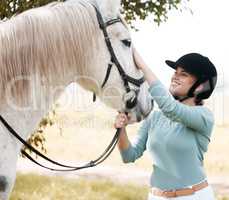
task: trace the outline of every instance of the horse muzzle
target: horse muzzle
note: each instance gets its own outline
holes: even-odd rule
[[[144,95],[142,93],[141,94],[140,89],[135,90],[133,89],[123,95],[123,99],[125,106],[125,112],[127,112],[131,113],[132,119],[131,121],[134,122],[139,122],[146,118],[154,108],[154,102],[153,100],[148,94]],[[139,95],[143,95],[144,96],[139,97]]]
[[[134,89],[131,90],[128,92],[124,94],[123,99],[123,100],[125,104],[126,109],[129,110],[134,108],[137,104],[137,97],[139,90],[132,90]]]

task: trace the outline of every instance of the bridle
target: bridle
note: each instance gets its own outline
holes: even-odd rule
[[[112,66],[114,65],[116,66],[121,77],[126,91],[126,96],[127,96],[131,97],[126,99],[128,99],[126,102],[126,108],[130,109],[134,107],[136,107],[135,106],[137,102],[137,91],[132,89],[130,89],[129,83],[131,83],[138,87],[140,87],[142,83],[143,84],[145,80],[144,77],[140,78],[141,79],[136,79],[126,74],[123,68],[118,60],[113,48],[109,37],[106,28],[109,26],[119,22],[119,23],[123,23],[120,17],[116,18],[104,23],[102,16],[100,12],[96,6],[94,6],[99,24],[100,29],[104,32],[103,33],[105,39],[106,45],[111,56],[110,62],[108,65],[107,71],[103,82],[101,87],[103,88],[105,85],[109,77],[111,70]]]
[[[62,164],[51,159],[47,157],[37,150],[23,139],[10,125],[0,114],[0,119],[1,123],[5,126],[12,135],[19,140],[22,144],[33,152],[37,155],[41,157],[45,160],[57,166],[62,167],[62,169],[58,169],[45,166],[34,159],[25,151],[21,149],[21,153],[30,160],[40,166],[47,169],[54,171],[74,171],[82,169],[87,168],[93,167],[103,162],[112,152],[117,144],[120,133],[120,128],[118,128],[115,134],[110,143],[101,155],[96,159],[92,160],[81,166],[73,166]],[[134,85],[139,87],[144,82],[144,78],[138,79],[133,78],[127,75],[123,69],[117,58],[115,54],[109,37],[106,28],[111,25],[115,23],[122,22],[120,18],[113,19],[105,23],[104,22],[101,14],[97,7],[93,5],[95,9],[100,28],[103,32],[105,39],[106,44],[111,56],[111,59],[107,70],[106,75],[101,87],[103,88],[107,81],[109,77],[112,65],[116,66],[123,81],[125,89],[127,93],[125,94],[135,94],[127,100],[126,105],[129,109],[133,108],[136,104],[137,100],[137,95],[135,91],[130,89],[129,83],[135,84]]]

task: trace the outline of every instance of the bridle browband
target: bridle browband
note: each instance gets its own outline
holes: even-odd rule
[[[87,168],[93,167],[103,162],[112,152],[117,144],[120,133],[120,128],[117,129],[115,134],[110,143],[104,151],[97,159],[93,160],[92,160],[81,166],[72,166],[63,164],[55,161],[47,157],[40,152],[31,145],[24,140],[9,124],[0,114],[0,120],[1,122],[13,136],[19,140],[22,144],[33,152],[37,155],[41,157],[45,160],[57,166],[62,167],[62,169],[59,169],[48,167],[40,163],[31,157],[25,150],[21,150],[21,153],[33,162],[42,167],[53,171],[74,171],[82,169]],[[125,89],[127,93],[132,92],[134,92],[129,88],[129,83],[131,83],[139,87],[144,82],[144,78],[136,79],[131,77],[126,74],[118,60],[115,54],[109,37],[106,28],[111,25],[118,22],[122,22],[120,18],[109,20],[108,22],[104,23],[102,16],[100,12],[97,7],[93,5],[95,9],[100,28],[103,32],[105,39],[106,44],[111,56],[111,59],[109,65],[108,63],[108,67],[106,75],[101,87],[103,88],[107,81],[109,77],[112,65],[115,64],[119,72],[124,84]],[[134,102],[132,98],[130,103],[127,102],[127,104],[130,108],[135,106],[136,102],[136,96]]]

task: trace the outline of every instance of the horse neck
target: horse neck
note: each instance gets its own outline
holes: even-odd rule
[[[10,20],[3,25],[0,30],[1,49],[5,49],[5,52],[0,55],[0,68],[1,74],[0,87],[1,91],[5,91],[5,87],[8,82],[19,77],[32,79],[37,76],[37,82],[28,84],[28,80],[23,80],[15,86],[15,93],[13,97],[18,100],[25,97],[29,97],[35,86],[39,88],[44,84],[48,89],[51,86],[65,87],[70,83],[83,77],[89,77],[96,81],[100,75],[97,69],[103,59],[106,55],[102,32],[100,31],[94,10],[91,6],[80,8],[76,3],[70,7],[60,3],[55,7],[45,8],[29,11]],[[83,81],[79,83],[85,88],[89,85],[87,81]],[[47,19],[42,16],[47,14]],[[42,92],[47,93],[47,91]]]
[[[18,16],[1,26],[0,33],[0,42],[1,48],[6,50],[0,56],[0,70],[1,74],[0,87],[1,91],[6,91],[6,84],[17,77],[23,77],[22,81],[17,83],[13,88],[12,98],[14,102],[10,106],[6,100],[1,100],[0,112],[10,123],[18,131],[26,138],[31,132],[51,106],[61,94],[66,86],[80,77],[90,77],[95,80],[98,76],[95,70],[101,63],[97,58],[103,59],[106,55],[107,51],[105,50],[104,39],[97,22],[96,16],[84,11],[77,13],[74,7],[62,7],[62,9],[53,10],[49,13],[49,10],[43,10],[52,15],[47,20],[39,18],[39,14],[35,13],[35,18],[33,12]],[[88,90],[88,81],[84,81],[79,83]],[[34,37],[35,33],[40,37]],[[18,103],[21,106],[17,107]],[[49,93],[54,90],[52,94]],[[85,19],[90,18],[90,20]]]
[[[94,91],[102,82],[101,72],[101,68],[104,64],[109,57],[109,53],[104,40],[104,36],[101,30],[100,30],[94,8],[88,4],[85,4],[80,14],[80,18],[76,12],[71,13],[67,12],[67,15],[77,15],[73,17],[73,21],[69,23],[70,29],[67,24],[65,20],[64,24],[65,28],[64,27],[59,31],[56,32],[62,35],[58,38],[62,38],[61,44],[65,47],[60,49],[57,48],[52,51],[53,63],[59,58],[59,64],[61,64],[51,68],[46,74],[39,73],[49,84],[66,86],[72,82],[77,82],[84,88],[88,90]],[[73,9],[76,4],[76,2],[72,4]]]

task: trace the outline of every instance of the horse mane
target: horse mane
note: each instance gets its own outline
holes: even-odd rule
[[[30,79],[34,80],[37,77],[36,81],[41,82],[41,78],[49,84],[64,81],[64,77],[69,75],[70,71],[75,70],[75,74],[86,74],[88,70],[87,67],[92,62],[89,58],[98,53],[98,41],[96,40],[98,31],[98,23],[92,6],[84,2],[79,4],[79,1],[74,3],[52,3],[42,7],[29,10],[14,17],[4,22],[0,23],[0,89],[0,102],[2,103],[4,95],[6,95],[7,89],[12,81],[15,83],[9,92],[12,97],[18,102],[22,102],[31,95],[31,92],[34,88],[34,83]]]

